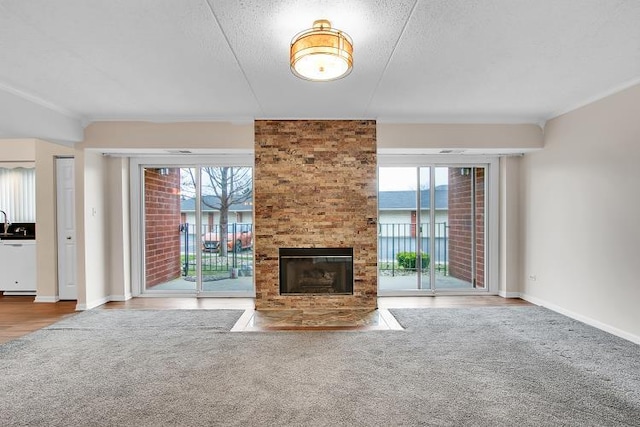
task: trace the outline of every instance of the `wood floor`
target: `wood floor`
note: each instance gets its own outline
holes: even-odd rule
[[[62,301],[55,303],[34,303],[34,297],[8,296],[0,296],[0,344],[17,338],[52,324],[75,313],[76,301]],[[251,298],[135,298],[124,302],[110,302],[95,309],[151,309],[155,310],[172,309],[251,309],[255,306]],[[522,299],[507,299],[496,296],[438,296],[436,297],[379,297],[378,302],[379,307],[384,309],[397,308],[447,308],[462,307],[532,305]]]
[[[34,297],[18,296],[0,296],[0,344],[4,343],[50,325],[65,317],[75,313],[76,301],[62,301],[55,303],[34,303]]]

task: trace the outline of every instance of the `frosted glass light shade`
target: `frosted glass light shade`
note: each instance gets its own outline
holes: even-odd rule
[[[295,36],[291,44],[290,55],[290,64],[292,72],[297,76],[303,79],[315,81],[329,81],[345,77],[351,72],[353,64],[353,44],[351,39],[346,33],[331,28],[330,22],[326,20],[318,20],[314,22],[313,28],[304,31]]]

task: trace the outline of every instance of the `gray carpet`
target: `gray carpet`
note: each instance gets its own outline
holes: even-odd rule
[[[640,350],[639,346],[538,307],[505,307],[497,308],[391,310],[406,331],[228,333],[241,311],[221,310],[193,311],[99,310],[83,313],[0,347],[0,425],[85,426],[254,426],[416,426],[640,426]]]

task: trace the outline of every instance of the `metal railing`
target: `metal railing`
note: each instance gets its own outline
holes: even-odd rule
[[[252,224],[231,223],[227,224],[226,251],[223,247],[221,236],[224,236],[222,226],[218,224],[213,226],[202,225],[202,233],[196,233],[196,224],[184,223],[180,225],[181,237],[181,259],[183,276],[191,276],[196,274],[196,251],[201,251],[202,276],[225,276],[232,277],[237,274],[242,275],[251,275],[253,268],[253,239]]]
[[[399,266],[397,257],[400,252],[416,253],[418,238],[420,238],[421,252],[430,256],[429,268],[435,268],[446,276],[448,272],[448,232],[449,227],[447,222],[435,223],[434,250],[431,254],[430,223],[421,223],[419,230],[417,224],[407,223],[378,223],[378,268],[382,271],[387,271],[394,275],[408,270]]]
[[[227,248],[226,255],[219,245],[210,242],[219,242],[221,234],[221,225],[215,225],[211,227],[207,225],[202,226],[202,233],[195,233],[195,224],[185,223],[181,225],[181,242],[182,272],[183,276],[195,275],[196,265],[196,250],[201,250],[202,268],[202,276],[213,275],[251,274],[253,269],[253,235],[252,224],[230,223],[227,227]],[[387,271],[394,275],[408,270],[398,265],[397,254],[403,252],[416,253],[417,239],[421,238],[421,252],[429,255],[429,268],[435,268],[444,275],[448,275],[448,237],[449,227],[447,222],[435,223],[435,243],[434,252],[430,253],[430,223],[421,223],[419,229],[417,224],[405,223],[397,223],[393,224],[383,223],[378,223],[378,266],[380,271]]]

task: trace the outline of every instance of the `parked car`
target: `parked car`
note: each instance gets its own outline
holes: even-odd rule
[[[228,250],[238,253],[245,249],[250,249],[252,246],[252,232],[250,224],[235,224],[235,233],[234,233],[232,224],[228,224],[227,245]],[[214,230],[202,235],[202,247],[204,252],[220,252],[220,245],[219,228],[217,225]]]

